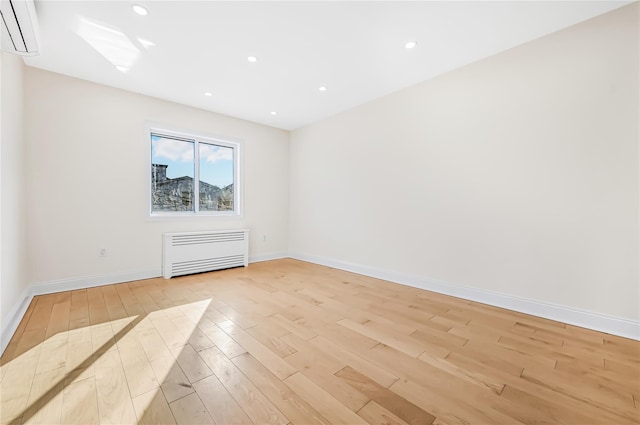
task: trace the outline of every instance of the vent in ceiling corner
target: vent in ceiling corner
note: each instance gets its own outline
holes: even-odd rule
[[[2,45],[2,50],[5,51],[25,56],[34,56],[39,54],[39,33],[35,5],[33,0],[0,0],[0,12],[3,24]]]

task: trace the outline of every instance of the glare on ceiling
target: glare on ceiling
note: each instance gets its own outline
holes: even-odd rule
[[[271,115],[275,115],[273,116],[277,115],[277,112],[273,111],[272,110]]]
[[[212,93],[210,92],[205,92],[204,95],[208,97],[211,97],[212,95]]]
[[[133,43],[119,28],[83,17],[78,17],[75,23],[75,32],[86,42],[114,66],[129,69],[137,59],[140,53],[138,49]]]
[[[136,4],[132,6],[133,11],[139,15],[144,16],[148,15],[148,10],[144,7],[140,5]]]
[[[327,87],[323,86],[322,86],[317,89],[322,92],[323,92],[327,90]]]
[[[128,71],[128,68],[124,66],[120,65],[115,65],[115,68],[119,71],[124,73]]]
[[[148,40],[138,37],[137,40],[145,49],[149,49],[151,47],[155,46],[155,43],[152,42]]]
[[[405,46],[406,49],[412,49],[416,47],[418,43],[415,41],[410,41],[406,43]]]
[[[248,61],[253,63],[258,61],[256,60],[258,60],[256,56],[249,56],[247,59]]]

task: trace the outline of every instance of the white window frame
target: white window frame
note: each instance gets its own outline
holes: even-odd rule
[[[151,218],[177,218],[210,217],[243,217],[243,201],[242,160],[242,142],[213,136],[205,136],[189,132],[172,130],[163,127],[149,126],[146,130],[146,139],[148,148],[147,163],[147,175],[148,213]],[[151,138],[152,134],[160,136],[164,135],[194,142],[194,211],[153,211],[152,190],[153,186],[152,177],[152,143]],[[234,152],[234,182],[234,211],[199,211],[200,204],[199,199],[200,194],[199,187],[200,180],[199,175],[200,162],[199,157],[199,143],[210,144],[232,148]]]

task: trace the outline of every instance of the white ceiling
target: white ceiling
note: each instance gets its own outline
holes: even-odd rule
[[[41,36],[41,56],[25,59],[28,65],[196,107],[285,129],[294,129],[480,59],[521,44],[629,3],[625,1],[445,2],[284,2],[144,1],[62,1],[36,0]],[[131,10],[134,3],[144,5],[149,12],[148,16],[139,16]],[[412,39],[419,43],[410,51],[403,46]],[[127,64],[127,72],[118,71],[113,65]],[[246,58],[255,55],[259,61],[251,64]],[[138,38],[154,43],[145,46]],[[319,86],[327,86],[325,93],[318,90]]]

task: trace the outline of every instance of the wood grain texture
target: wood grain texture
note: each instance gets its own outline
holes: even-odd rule
[[[281,380],[266,369],[261,363],[248,353],[245,353],[234,358],[233,362],[288,419],[293,423],[321,424],[328,425],[329,423],[324,417],[285,384]]]
[[[72,382],[64,388],[63,397],[62,424],[75,425],[97,425],[100,423],[97,400],[95,379],[92,377],[75,382]]]
[[[136,424],[136,418],[133,407],[131,395],[128,388],[125,375],[118,351],[107,351],[100,358],[96,360],[95,369],[95,373],[96,387],[100,424],[111,424],[115,425],[132,424]]]
[[[176,422],[172,412],[162,392],[156,389],[133,398],[133,404],[138,420],[138,425],[175,425]]]
[[[304,375],[300,373],[296,373],[288,378],[284,381],[291,389],[329,421],[331,424],[351,424],[355,425],[367,423],[358,416],[348,407],[343,404]]]
[[[408,423],[404,421],[375,402],[372,400],[359,411],[357,413],[371,425],[408,425]]]
[[[287,259],[253,264],[249,267],[170,279],[153,279],[34,297],[0,361],[0,424],[44,423],[83,424],[277,424],[281,425],[338,424],[404,425],[501,424],[640,424],[640,342],[299,261]]]
[[[435,420],[434,416],[426,412],[387,388],[380,385],[348,366],[334,374],[338,377],[342,379],[373,401],[410,425],[430,424]]]
[[[255,423],[286,425],[289,421],[247,377],[220,351],[215,347],[202,351],[201,354],[205,362],[212,370],[227,390],[243,409],[249,417]]]
[[[238,404],[233,397],[220,382],[216,376],[210,376],[195,383],[194,388],[201,398],[206,408],[211,416],[217,424],[239,425],[251,423],[250,419]]]
[[[209,425],[214,423],[211,417],[208,413],[200,398],[196,393],[193,393],[171,403],[170,406],[172,412],[178,425]]]

